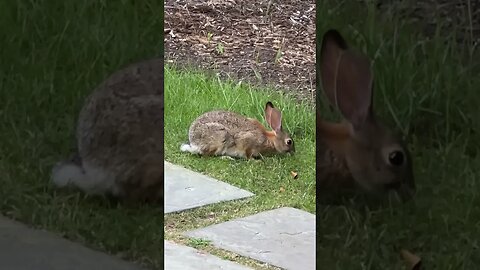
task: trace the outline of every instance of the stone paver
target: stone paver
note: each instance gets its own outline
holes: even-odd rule
[[[216,180],[212,178],[165,161],[165,213],[177,212],[219,202],[245,198],[255,195],[253,193],[243,190],[223,182]]]
[[[127,262],[100,252],[89,249],[79,244],[67,240],[50,233],[44,231],[31,229],[22,224],[0,216],[0,269],[17,270],[102,270],[139,270],[143,269],[132,263]]]
[[[230,261],[224,260],[210,254],[202,252],[193,248],[177,244],[170,241],[164,241],[165,245],[165,270],[251,270],[251,268]]]
[[[315,269],[315,215],[309,213],[298,209],[288,207],[262,212],[258,214],[199,229],[184,233],[190,237],[199,238],[211,240],[213,245],[226,250],[289,270],[297,270]]]

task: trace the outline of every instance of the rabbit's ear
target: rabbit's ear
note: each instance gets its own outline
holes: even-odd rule
[[[337,106],[336,99],[336,88],[337,74],[339,61],[341,56],[348,47],[345,41],[342,37],[337,30],[331,29],[325,33],[322,40],[322,44],[320,54],[320,70],[322,87],[329,101],[333,106]]]
[[[366,56],[349,51],[346,51],[341,57],[339,62],[336,85],[336,92],[337,104],[343,116],[352,124],[355,129],[358,129],[362,127],[366,121],[372,120],[373,113],[372,100],[373,75],[371,69],[369,60]]]
[[[352,124],[355,129],[359,129],[372,114],[372,89],[373,77],[368,57],[355,53],[349,49],[345,41],[339,33],[335,30],[329,30],[324,34],[321,50],[321,74],[322,86],[327,97],[330,103],[338,108],[344,117]]]
[[[271,102],[267,102],[265,108],[265,119],[266,121],[272,129],[273,130],[278,133],[282,130],[282,125],[281,123],[282,119],[282,115],[280,111],[278,109],[274,108],[272,103]]]

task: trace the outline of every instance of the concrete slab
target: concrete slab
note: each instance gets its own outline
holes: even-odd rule
[[[173,212],[177,212],[202,206],[220,202],[246,198],[255,194],[209,177],[182,167],[165,161],[164,167],[165,171],[165,191],[164,195],[165,205],[165,214]]]
[[[164,254],[165,262],[165,269],[168,270],[250,270],[252,269],[237,263],[221,259],[215,256],[198,250],[193,248],[177,244],[173,242],[165,240],[165,256]]]
[[[132,263],[123,261],[120,259],[101,252],[89,249],[81,245],[67,240],[50,233],[44,231],[31,229],[22,224],[0,216],[0,269],[17,270],[83,270],[87,269],[92,270],[139,270],[143,269]]]
[[[212,244],[220,248],[276,266],[284,269],[295,270],[315,269],[315,215],[304,211],[293,208],[282,208],[264,212],[254,215],[210,226],[185,233],[186,236],[203,239],[212,240]]]

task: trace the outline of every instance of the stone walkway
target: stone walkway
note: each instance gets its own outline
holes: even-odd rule
[[[101,252],[95,251],[87,248],[81,245],[67,240],[48,232],[32,229],[22,224],[0,216],[0,269],[11,270],[96,270],[143,270],[139,266],[119,259]]]
[[[246,267],[230,261],[224,260],[210,254],[201,252],[193,248],[177,244],[170,241],[164,241],[165,245],[165,269],[168,270],[224,270],[249,270],[250,268]]]
[[[315,269],[315,215],[298,209],[286,207],[263,212],[253,215],[183,233],[188,237],[205,239],[210,241],[215,246],[225,250],[288,270],[297,270]],[[172,164],[165,161],[165,206],[169,208],[170,212],[178,212],[214,203],[250,197],[252,193],[234,187],[225,183]],[[213,269],[250,269],[230,261],[224,260],[195,249],[165,241],[165,270],[186,269],[206,270]]]
[[[186,210],[219,202],[245,198],[253,196],[253,193],[243,190],[201,174],[167,162],[165,162],[165,214],[180,211]]]

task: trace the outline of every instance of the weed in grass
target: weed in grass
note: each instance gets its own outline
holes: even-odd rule
[[[189,240],[189,246],[196,248],[200,248],[205,247],[209,245],[211,241],[203,239],[191,238]]]

